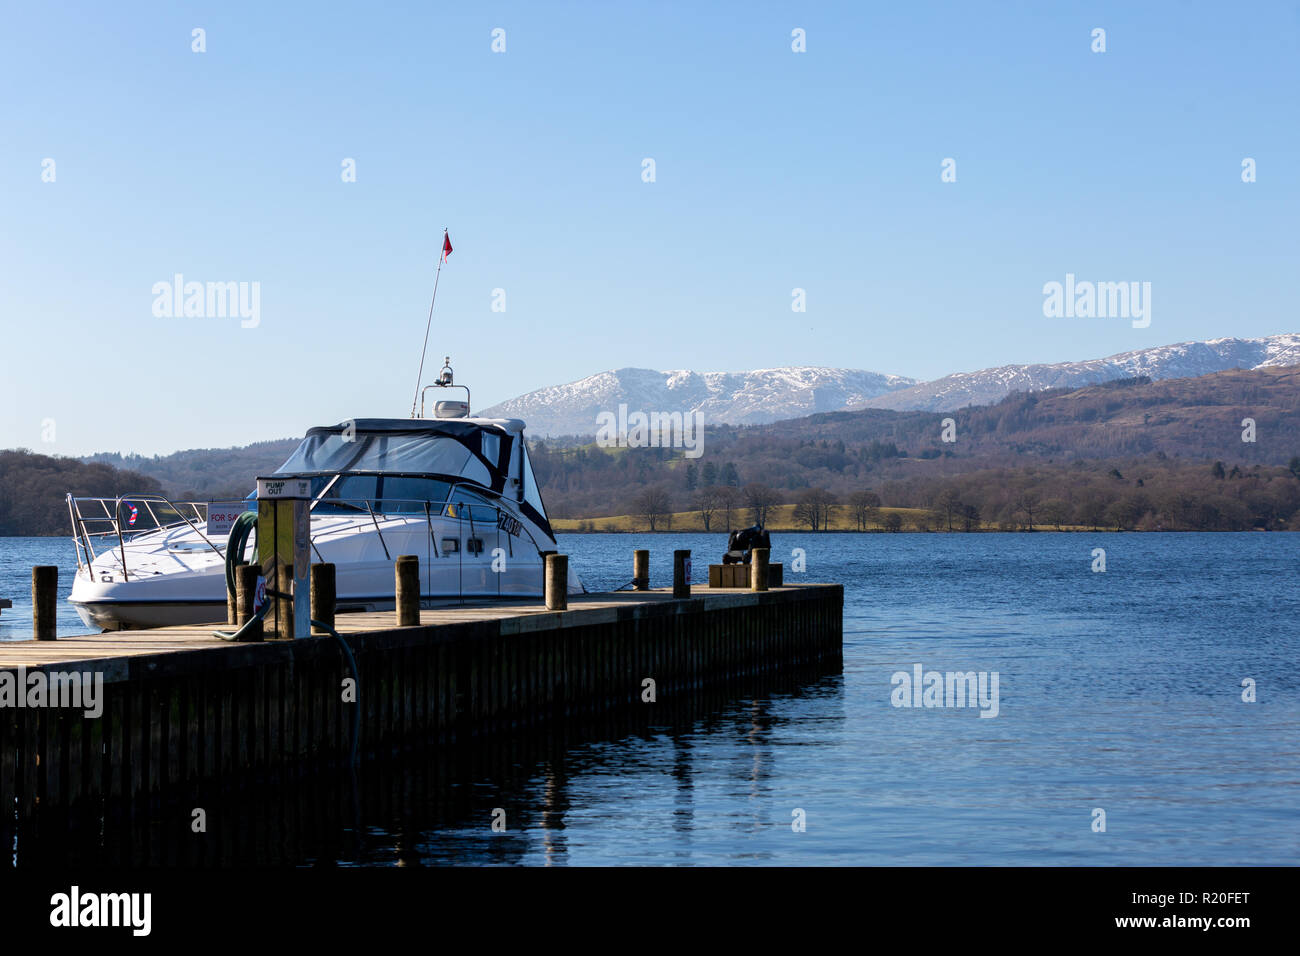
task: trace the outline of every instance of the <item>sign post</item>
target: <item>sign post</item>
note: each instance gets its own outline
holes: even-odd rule
[[[310,636],[310,500],[311,482],[305,478],[257,478],[258,520],[257,540],[258,558],[270,608],[264,620],[264,629],[268,638],[284,640]]]

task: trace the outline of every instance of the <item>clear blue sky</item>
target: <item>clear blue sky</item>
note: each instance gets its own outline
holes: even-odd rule
[[[1295,332],[1300,180],[1300,5],[1163,3],[863,4],[533,3],[511,4],[7,3],[0,26],[0,315],[4,324],[0,443],[61,455],[108,451],[158,453],[300,434],[313,423],[408,414],[442,227],[449,226],[455,250],[442,274],[429,363],[449,353],[478,406],[620,366],[730,370],[797,364],[856,367],[926,378],[998,364],[1082,359],[1182,340]],[[1042,285],[1070,272],[1082,279],[1152,282],[1152,322],[1044,318]],[[260,282],[260,326],[248,330],[231,318],[155,318],[151,287],[177,273],[191,280]],[[790,311],[792,288],[807,289],[807,313]],[[943,158],[957,160],[957,183],[940,183]],[[1242,158],[1257,160],[1258,182],[1241,182]],[[206,29],[207,53],[191,52],[193,27]],[[1093,27],[1106,29],[1107,53],[1091,52]],[[341,182],[341,161],[356,159],[357,183]],[[806,30],[807,53],[791,52],[793,28]],[[491,312],[492,289],[506,289],[506,313]],[[490,51],[495,27],[506,30],[506,53]],[[41,182],[42,159],[55,159],[56,182]],[[644,157],[655,159],[657,182],[641,181]],[[43,420],[54,419],[56,441],[42,442]]]

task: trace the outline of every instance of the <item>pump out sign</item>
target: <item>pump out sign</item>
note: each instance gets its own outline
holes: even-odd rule
[[[262,499],[310,499],[310,479],[302,478],[274,479],[270,478],[257,478],[257,498]]]

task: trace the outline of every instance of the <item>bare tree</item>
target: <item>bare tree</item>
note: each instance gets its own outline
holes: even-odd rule
[[[794,509],[793,516],[795,521],[809,526],[812,531],[825,530],[828,526],[837,500],[826,489],[814,488],[804,491]]]
[[[942,489],[935,501],[934,511],[937,522],[945,525],[948,532],[953,531],[953,518],[960,518],[963,506],[956,488],[949,486]]]
[[[1034,531],[1034,516],[1039,507],[1037,494],[1030,491],[1023,491],[1016,496],[1013,507],[1015,513],[1023,515],[1026,528],[1030,531]]]
[[[779,503],[779,497],[776,491],[760,483],[750,483],[741,490],[746,506],[750,509],[753,523],[759,525],[766,525],[769,509]]]
[[[711,530],[712,517],[720,504],[719,489],[715,486],[707,486],[696,490],[693,495],[691,501],[693,509],[698,511],[703,525],[703,529],[706,533]]]
[[[655,531],[660,523],[671,529],[671,500],[667,491],[661,484],[644,489],[637,497],[634,504],[635,514],[647,522],[651,532]]]
[[[1070,513],[1069,507],[1062,499],[1053,498],[1043,503],[1040,509],[1042,520],[1046,523],[1053,525],[1057,531],[1062,530],[1062,525],[1068,520]]]
[[[717,507],[722,510],[725,522],[725,531],[729,533],[732,529],[732,513],[737,510],[741,497],[739,490],[735,486],[725,485],[716,486],[717,502]]]
[[[860,490],[852,493],[848,500],[858,531],[867,531],[868,524],[878,522],[880,514],[881,499],[875,492],[867,490]]]

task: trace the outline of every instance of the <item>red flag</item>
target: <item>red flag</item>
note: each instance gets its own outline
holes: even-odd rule
[[[444,237],[444,243],[442,253],[444,261],[450,254],[454,250],[449,239],[449,235],[445,232]]]

